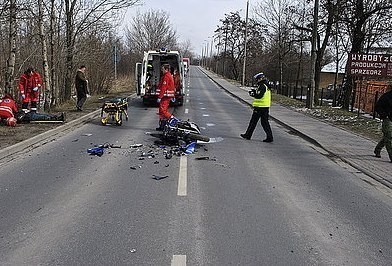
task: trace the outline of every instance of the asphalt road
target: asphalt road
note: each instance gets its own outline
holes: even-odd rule
[[[158,139],[151,135],[157,125],[156,108],[142,106],[140,99],[131,99],[129,108],[130,120],[119,127],[100,125],[98,118],[49,143],[28,152],[1,166],[0,191],[0,265],[392,265],[392,201],[391,192],[366,182],[366,178],[341,162],[331,160],[319,150],[282,126],[271,121],[275,143],[263,143],[264,135],[261,126],[257,127],[253,139],[249,141],[240,138],[239,134],[245,131],[251,114],[251,109],[223,91],[196,68],[191,69],[185,105],[174,110],[176,117],[193,120],[202,128],[202,133],[211,137],[211,143],[198,145],[195,154],[165,159],[163,147],[153,144]],[[102,157],[88,155],[86,149],[105,143],[122,146],[106,150]],[[153,180],[154,176],[168,176],[160,180]],[[208,155],[209,160],[197,160]],[[133,147],[136,143],[144,146]]]

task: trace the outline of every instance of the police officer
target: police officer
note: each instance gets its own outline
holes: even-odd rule
[[[271,128],[269,122],[269,109],[271,105],[271,91],[268,85],[268,81],[263,73],[259,73],[254,76],[254,78],[257,82],[257,88],[248,92],[250,96],[254,97],[253,104],[252,102],[253,108],[253,113],[248,126],[246,133],[239,135],[245,139],[250,140],[255,129],[258,121],[260,119],[261,124],[266,134],[266,139],[263,140],[263,142],[273,142],[273,137]]]
[[[375,110],[379,115],[382,120],[382,130],[383,136],[376,146],[374,152],[375,156],[379,158],[381,157],[381,149],[385,146],[389,156],[390,161],[392,162],[392,121],[391,123],[392,115],[392,85],[388,86],[389,91],[385,93],[380,97],[375,106]]]

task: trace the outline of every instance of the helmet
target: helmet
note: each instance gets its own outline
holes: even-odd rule
[[[261,73],[257,73],[254,77],[255,80],[260,80],[258,79],[265,80],[266,78],[266,77],[263,72],[259,72]]]
[[[17,120],[13,117],[9,117],[11,118],[7,118],[6,121],[6,125],[9,126],[15,127],[17,123]]]

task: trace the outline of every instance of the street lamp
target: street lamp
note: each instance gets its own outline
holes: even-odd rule
[[[318,24],[318,16],[319,4],[319,0],[315,0],[314,3],[313,24],[312,34],[311,51],[311,71],[310,80],[311,84],[309,94],[309,99],[307,99],[307,107],[311,109],[314,107],[315,85],[315,67],[317,56],[317,46]]]
[[[245,86],[246,69],[246,65],[247,49],[247,39],[248,21],[248,14],[249,4],[249,0],[247,0],[246,12],[245,29],[244,46],[244,55],[243,66],[242,81],[242,85]]]
[[[213,54],[212,56],[213,42],[213,36],[207,38],[211,38],[211,44],[210,51],[209,66],[210,70],[212,67],[212,58]]]

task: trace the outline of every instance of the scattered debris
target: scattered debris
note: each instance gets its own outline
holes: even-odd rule
[[[110,146],[109,144],[110,148],[121,148],[121,145],[110,144]]]
[[[86,133],[81,136],[90,136],[94,135],[90,133]]]
[[[164,179],[168,177],[168,175],[164,176],[161,176],[153,175],[153,179],[158,180]]]
[[[204,156],[200,157],[196,157],[195,160],[205,160],[216,161],[216,158],[211,158],[208,156]]]
[[[143,144],[134,144],[130,145],[130,148],[138,148],[143,146]]]
[[[96,148],[91,148],[86,151],[91,155],[96,155],[100,157],[102,156],[104,152],[104,148],[102,147],[94,147]]]
[[[187,145],[185,150],[185,154],[191,154],[195,152],[195,150],[196,142],[191,142],[191,143]]]

